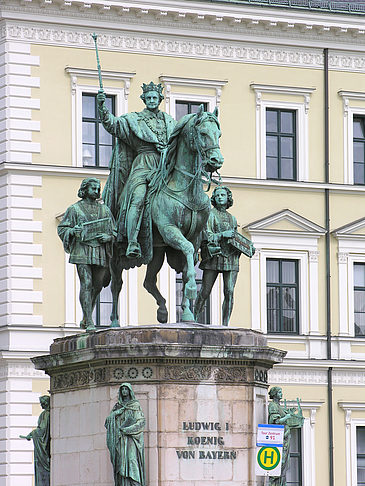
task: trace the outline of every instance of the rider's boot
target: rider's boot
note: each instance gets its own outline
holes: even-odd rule
[[[130,241],[127,248],[126,254],[127,258],[140,258],[141,256],[141,249],[140,244],[136,241]]]

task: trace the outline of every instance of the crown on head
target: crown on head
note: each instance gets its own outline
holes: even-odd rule
[[[151,81],[149,84],[147,84],[143,83],[143,84],[141,87],[143,91],[143,95],[144,94],[150,91],[155,91],[162,95],[163,87],[161,83],[160,83],[157,85]]]

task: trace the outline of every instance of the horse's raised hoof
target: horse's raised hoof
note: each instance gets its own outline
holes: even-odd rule
[[[119,320],[112,320],[110,326],[111,328],[115,328],[120,327],[120,325],[118,321]]]
[[[163,324],[167,323],[168,317],[168,312],[166,308],[164,309],[162,309],[158,308],[157,313],[157,318],[158,322]]]
[[[196,285],[195,280],[191,283],[187,282],[185,286],[184,292],[184,296],[189,300],[193,300],[196,299],[197,295],[197,289]]]
[[[187,308],[183,310],[182,316],[181,318],[182,322],[194,322],[194,316],[190,309],[188,308]]]

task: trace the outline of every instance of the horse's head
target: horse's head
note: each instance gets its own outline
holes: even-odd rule
[[[201,105],[198,112],[195,117],[192,133],[192,143],[200,155],[203,167],[206,171],[213,172],[221,168],[224,160],[219,147],[219,139],[221,135],[220,127],[218,119],[218,110],[216,107],[213,113],[203,111],[203,105]]]

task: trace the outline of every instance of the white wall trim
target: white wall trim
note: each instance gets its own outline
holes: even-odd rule
[[[208,111],[212,112],[215,107],[219,107],[221,99],[222,89],[227,83],[229,81],[223,80],[219,80],[207,79],[162,75],[158,78],[165,88],[165,100],[166,112],[170,114],[173,118],[176,118],[176,101],[179,100],[192,101],[204,103],[205,101],[208,105]],[[188,87],[201,89],[202,93],[200,94],[178,93],[178,87]],[[215,96],[207,94],[207,90],[211,90],[215,90]]]
[[[315,443],[315,432],[316,416],[317,412],[325,402],[323,401],[314,402],[304,401],[300,401],[301,408],[305,411],[309,411],[309,417],[305,418],[302,430],[302,462],[303,486],[316,486],[316,466]],[[297,407],[297,403],[293,399],[286,402],[288,407]]]
[[[266,288],[266,258],[273,258],[296,259],[299,263],[299,294],[300,298],[299,307],[299,334],[319,335],[318,296],[318,239],[324,234],[324,230],[317,225],[288,210],[284,210],[245,227],[256,249],[256,253],[251,260],[251,324],[253,329],[267,333]],[[298,226],[298,231],[280,230],[271,229],[270,224],[285,220],[292,225]]]
[[[343,106],[343,143],[344,151],[343,155],[344,157],[344,184],[354,184],[353,161],[353,118],[357,115],[365,116],[365,93],[340,90],[338,93],[341,98],[342,96]],[[356,101],[358,106],[351,106],[350,103]],[[358,102],[363,102],[361,107]]]
[[[365,235],[359,234],[350,234],[353,232],[360,229],[365,226],[365,219],[362,219],[346,226],[332,233],[338,240],[338,251],[337,255],[339,279],[338,297],[339,301],[339,335],[345,337],[355,337],[354,314],[354,275],[353,271],[354,263],[365,263]],[[343,349],[340,357],[344,359],[349,359],[352,350],[349,343]]]
[[[71,67],[66,67],[65,70],[70,76],[71,80],[71,108],[72,118],[71,122],[72,134],[72,166],[83,167],[82,152],[82,93],[98,93],[99,87],[94,84],[90,84],[90,78],[94,80],[98,78],[98,70],[86,69]],[[102,71],[102,76],[104,83],[104,90],[106,94],[115,96],[115,106],[116,116],[120,116],[128,111],[128,97],[131,80],[135,73],[131,73],[112,71]],[[121,87],[114,87],[107,86],[109,80],[115,80],[121,83]]]
[[[356,419],[352,418],[352,412],[357,411],[365,412],[365,403],[347,402],[338,401],[339,407],[343,409],[345,414],[344,418],[345,422],[345,440],[346,462],[346,486],[357,486],[357,457],[356,434],[356,428],[359,426],[365,426],[365,418]]]
[[[309,160],[308,156],[309,150],[308,123],[308,117],[310,97],[315,88],[307,88],[289,87],[274,85],[266,85],[253,83],[249,86],[255,91],[256,113],[256,177],[266,179],[266,112],[267,108],[272,108],[293,110],[297,113],[296,120],[296,149],[297,177],[298,181],[307,181],[309,177]],[[263,99],[263,94],[270,94],[272,99],[276,95],[285,95],[289,101],[282,101],[270,99]],[[303,97],[303,101],[299,102],[293,101],[292,96],[298,97],[299,96]]]

